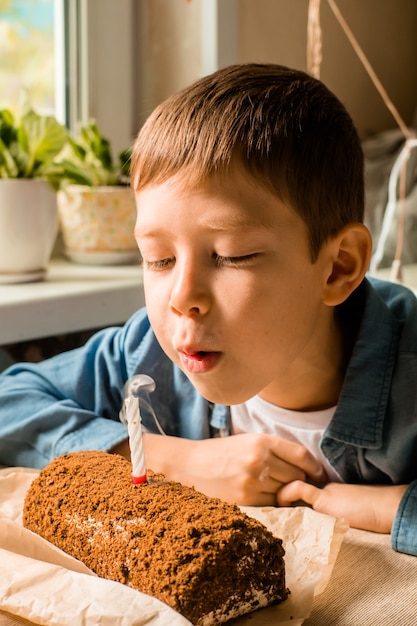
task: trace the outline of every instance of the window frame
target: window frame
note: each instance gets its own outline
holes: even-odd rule
[[[134,37],[135,26],[138,22],[139,14],[135,0],[61,0],[63,4],[63,14],[65,26],[64,72],[65,76],[64,94],[65,110],[65,124],[75,133],[80,124],[84,124],[91,118],[95,119],[103,135],[110,140],[114,156],[130,145],[138,129],[135,117],[136,82],[134,76],[136,49]]]

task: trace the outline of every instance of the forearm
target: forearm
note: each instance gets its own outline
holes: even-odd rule
[[[82,367],[70,369],[71,356],[63,356],[37,365],[21,364],[0,377],[0,463],[8,465],[18,465],[41,468],[55,456],[81,449],[108,449],[126,437],[126,429],[118,420],[118,412],[117,408],[121,401],[121,392],[118,397],[111,397],[99,388],[96,392],[89,380],[95,376]]]
[[[71,452],[88,449],[108,450],[126,437],[126,427],[116,420],[107,419],[67,402],[49,402],[33,393],[31,402],[12,402],[6,406],[2,406],[0,410],[0,463],[6,465],[42,468],[54,457]]]

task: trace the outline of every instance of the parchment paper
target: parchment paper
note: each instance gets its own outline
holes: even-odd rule
[[[0,608],[14,615],[18,615],[38,624],[51,626],[187,626],[189,621],[158,600],[116,582],[99,578],[84,565],[22,526],[23,501],[28,487],[39,471],[22,468],[7,468],[0,471]],[[274,624],[299,625],[309,616],[314,596],[323,591],[330,577],[347,525],[341,520],[317,513],[306,507],[284,508],[263,507],[241,507],[245,512],[261,521],[284,541],[287,584],[291,591],[289,599],[281,605],[261,610],[234,621],[234,626],[270,626]]]

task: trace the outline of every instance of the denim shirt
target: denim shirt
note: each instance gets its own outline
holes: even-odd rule
[[[148,398],[161,426],[166,434],[193,439],[200,439],[229,433],[230,407],[210,404],[198,393],[185,376],[164,354],[153,333],[145,309],[140,309],[123,327],[109,328],[97,333],[82,347],[37,364],[16,364],[0,375],[0,463],[41,468],[55,456],[84,449],[110,449],[127,437],[126,427],[119,421],[123,384],[136,373],[148,374],[155,380],[156,389]],[[393,283],[365,279],[362,284],[338,311],[346,321],[357,320],[359,328],[335,414],[321,440],[322,451],[345,482],[376,484],[409,484],[397,513],[391,534],[393,549],[417,555],[417,301],[413,293]],[[144,426],[151,432],[158,432],[151,412],[143,401],[141,411]]]

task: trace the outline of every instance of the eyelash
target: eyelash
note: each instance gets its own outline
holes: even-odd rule
[[[213,255],[213,260],[218,267],[226,266],[235,267],[241,267],[252,263],[258,255],[257,253],[250,254],[241,256],[231,257],[222,256],[215,253]],[[163,270],[169,267],[175,261],[175,257],[171,257],[155,261],[145,261],[146,268],[153,270]]]
[[[147,269],[156,270],[162,270],[167,268],[172,263],[174,259],[172,258],[166,258],[156,261],[145,261],[144,259],[144,263]]]
[[[225,265],[232,266],[243,266],[251,264],[258,255],[254,253],[246,255],[233,257],[227,257],[215,254],[214,258],[216,265],[221,266]]]

